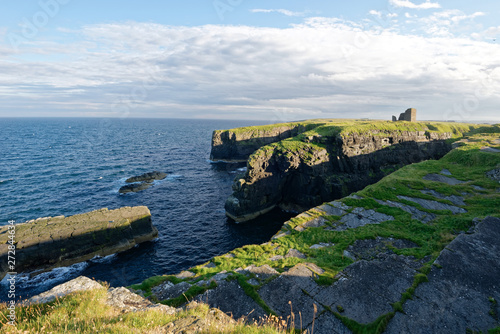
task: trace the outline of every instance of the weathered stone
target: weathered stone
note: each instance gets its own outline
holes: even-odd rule
[[[394,220],[394,217],[385,214],[379,213],[371,209],[367,210],[362,208],[355,208],[352,212],[348,214],[343,216],[340,221],[341,225],[334,228],[334,230],[341,231],[345,230],[349,228],[355,228],[363,226],[369,224],[379,224],[385,221]]]
[[[401,294],[412,285],[416,270],[409,267],[407,263],[409,260],[401,256],[394,255],[380,260],[366,261],[364,260],[356,262],[345,269],[342,274],[340,279],[330,287],[325,288],[319,293],[314,296],[315,300],[335,310],[337,306],[341,306],[345,311],[341,314],[360,323],[366,324],[373,322],[380,316],[392,311],[391,303],[398,302],[401,298]]]
[[[191,286],[192,285],[186,282],[183,282],[176,284],[167,281],[151,289],[152,293],[157,297],[157,299],[161,301],[176,298],[180,296],[187,291],[188,291]]]
[[[162,327],[161,333],[170,334],[195,334],[207,332],[211,332],[222,333],[233,327],[236,321],[231,317],[227,315],[223,312],[217,309],[211,309],[208,313],[201,317],[200,316],[190,315],[181,318],[170,323],[163,328]],[[189,309],[197,307],[198,303],[196,302],[190,302],[187,307]]]
[[[450,176],[453,174],[447,169],[442,169],[440,173],[444,175]]]
[[[320,243],[318,244],[317,244],[310,246],[310,249],[319,249],[328,247],[332,247],[335,245],[332,243]]]
[[[324,211],[327,215],[332,216],[341,216],[345,214],[346,213],[345,210],[340,207],[335,207],[331,205],[327,204],[325,204],[323,205],[318,207],[317,209]]]
[[[434,266],[428,276],[428,282],[421,283],[416,289],[414,298],[403,305],[404,313],[397,313],[386,329],[386,333],[464,333],[468,331],[485,332],[499,325],[498,320],[493,318],[489,313],[492,307],[490,297],[500,302],[500,265],[500,219],[488,217],[476,227],[476,233],[460,235],[442,251],[436,262],[440,268]]]
[[[376,198],[376,201],[380,204],[399,208],[411,214],[412,219],[415,219],[420,221],[423,223],[427,223],[431,221],[436,218],[436,215],[426,212],[420,210],[412,206],[389,200],[387,201],[377,200]]]
[[[166,305],[158,304],[154,304],[150,301],[138,295],[123,287],[118,288],[109,288],[107,296],[107,304],[115,308],[121,309],[123,313],[124,312],[132,312],[143,311],[151,309],[155,309],[160,310],[167,314],[176,314],[176,309],[172,307]]]
[[[248,272],[255,274],[256,277],[261,280],[265,280],[279,274],[277,271],[268,265],[263,265],[258,267],[254,265],[251,265],[244,269]]]
[[[119,189],[119,193],[126,194],[124,193],[137,192],[147,189],[153,185],[154,184],[150,183],[145,182],[143,183],[138,183],[130,184],[123,186]]]
[[[463,213],[468,212],[464,209],[459,207],[430,200],[405,196],[398,195],[397,198],[402,199],[416,203],[423,207],[424,209],[433,210],[448,210],[455,214]]]
[[[424,181],[425,180],[438,182],[445,183],[449,185],[456,185],[461,184],[466,182],[462,181],[461,181],[454,178],[448,177],[438,174],[428,174],[423,177]]]
[[[269,258],[270,261],[276,261],[283,260],[284,258],[284,256],[280,255],[276,255]]]
[[[290,249],[285,256],[285,258],[294,257],[304,259],[307,257],[304,254],[295,249]]]
[[[42,304],[44,303],[48,303],[58,298],[61,298],[70,294],[76,292],[88,291],[96,289],[105,289],[103,286],[94,280],[88,278],[83,276],[81,276],[62,284],[57,286],[48,291],[33,297],[28,300],[28,303],[38,303]]]
[[[495,181],[498,181],[500,184],[500,168],[499,168],[492,170],[486,173],[486,176]]]
[[[146,173],[141,175],[128,178],[125,182],[129,183],[142,182],[151,182],[155,180],[161,180],[166,178],[167,174],[162,172],[154,171],[155,172]]]
[[[483,152],[492,153],[500,153],[500,149],[495,148],[491,147],[485,147],[481,148],[482,153]]]
[[[281,275],[269,283],[265,285],[259,290],[259,294],[264,301],[279,315],[285,318],[291,314],[293,308],[295,319],[299,319],[299,312],[300,312],[303,326],[306,327],[312,324],[314,313],[314,305],[315,301],[307,294],[303,291],[315,291],[319,288],[312,278],[313,272],[304,265],[297,265],[286,273]],[[318,314],[323,311],[323,307],[316,302]],[[299,321],[295,321],[296,326],[300,325]]]
[[[371,239],[357,240],[351,245],[347,249],[347,251],[354,256],[354,261],[359,260],[371,260],[376,259],[385,258],[386,255],[391,255],[395,253],[390,249],[393,247],[398,249],[411,248],[415,248],[420,246],[408,240],[388,238],[376,237],[375,239]]]
[[[66,266],[92,259],[96,256],[106,256],[129,249],[140,243],[157,238],[158,230],[152,225],[150,212],[147,207],[141,206],[139,207],[126,207],[114,210],[102,209],[69,217],[61,217],[47,218],[16,225],[16,268],[17,272],[33,270],[46,270],[62,266]],[[7,271],[7,249],[0,248],[0,257],[1,265],[0,278],[4,277]],[[0,244],[7,244],[8,238],[8,227],[0,227]]]
[[[306,329],[307,333],[322,334],[350,334],[352,333],[336,316],[329,312],[324,312],[316,318],[314,324],[314,328],[312,322]]]
[[[197,297],[196,300],[206,303],[212,307],[218,308],[222,311],[232,315],[235,318],[245,317],[248,319],[258,319],[266,314],[264,310],[251,298],[245,293],[236,280],[230,281],[223,281],[214,289],[206,291],[205,293]]]
[[[465,206],[466,204],[463,197],[455,195],[446,196],[434,190],[430,190],[426,189],[425,190],[421,190],[422,193],[431,195],[432,196],[441,199],[447,200],[458,206]]]
[[[188,271],[182,271],[182,272],[176,275],[175,276],[180,279],[184,279],[193,277],[194,276],[196,275],[192,272]]]

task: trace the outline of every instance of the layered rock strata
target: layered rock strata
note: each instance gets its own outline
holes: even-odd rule
[[[405,165],[430,159],[439,159],[451,150],[451,145],[445,140],[451,138],[452,133],[439,133],[424,131],[389,131],[373,130],[365,133],[342,133],[334,135],[305,135],[263,147],[251,155],[248,161],[247,172],[244,176],[236,180],[233,186],[233,193],[228,199],[225,205],[227,215],[238,222],[248,221],[279,206],[285,210],[301,212],[324,202],[340,198],[376,182],[389,173]]]
[[[213,132],[212,141],[212,146],[210,158],[213,161],[230,161],[228,162],[246,161],[253,152],[262,146],[296,136],[326,123],[318,121],[314,122],[299,122],[279,124],[275,126],[261,127],[253,127],[225,130],[217,130]]]
[[[154,239],[158,234],[157,229],[153,226],[149,209],[143,205],[138,207],[126,207],[114,210],[102,209],[68,217],[61,216],[57,217],[42,218],[24,223],[14,225],[15,229],[5,227],[0,228],[0,260],[1,266],[0,277],[3,278],[7,272],[19,272],[37,270],[44,270],[56,267],[65,266],[88,260],[96,256],[105,256],[130,249],[137,244]],[[15,254],[9,252],[9,237],[14,230]],[[15,258],[12,268],[8,266],[8,258],[9,254]]]

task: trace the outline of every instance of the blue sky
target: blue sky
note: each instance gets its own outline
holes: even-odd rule
[[[310,118],[370,118],[387,119],[411,106],[417,108],[420,119],[449,120],[482,120],[499,121],[500,88],[500,5],[497,1],[433,0],[320,1],[278,0],[136,1],[26,0],[15,2],[3,2],[0,14],[0,117],[20,116],[131,117],[175,117],[253,119],[280,121]]]

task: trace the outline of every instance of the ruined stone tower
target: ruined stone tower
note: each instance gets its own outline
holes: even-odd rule
[[[405,112],[400,114],[399,119],[397,119],[397,121],[403,121],[416,122],[416,109],[414,108],[410,108],[405,111]],[[392,120],[395,121],[396,121],[396,116],[392,116]]]

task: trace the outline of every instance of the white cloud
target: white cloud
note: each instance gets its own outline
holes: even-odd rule
[[[421,119],[447,119],[451,112],[464,118],[476,118],[479,110],[483,116],[499,121],[497,113],[500,102],[500,45],[456,37],[434,38],[406,35],[378,27],[368,28],[341,19],[317,17],[284,29],[241,26],[227,26],[211,25],[191,27],[179,27],[137,22],[91,25],[74,32],[73,45],[46,41],[23,46],[21,55],[0,55],[0,102],[3,110],[52,110],[98,113],[103,116],[119,116],[124,109],[133,116],[203,117],[208,114],[221,118],[230,117],[259,119],[325,117],[363,117],[388,118],[409,107],[417,107]],[[472,111],[464,101],[466,97],[476,98],[476,91],[482,92],[477,101],[480,109]],[[42,48],[43,54],[36,54]]]
[[[442,7],[439,3],[434,3],[429,0],[427,0],[423,3],[419,4],[418,5],[408,0],[389,0],[392,5],[399,8],[421,9],[437,9]]]
[[[278,13],[282,14],[286,16],[293,17],[303,16],[307,13],[305,12],[296,12],[284,9],[253,9],[249,11],[253,13]]]

